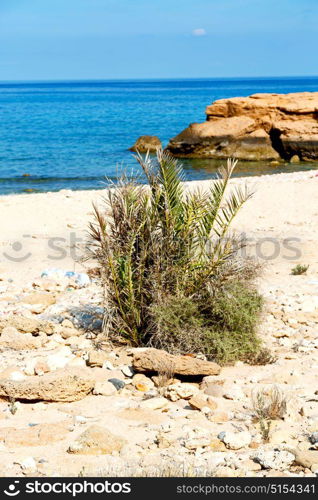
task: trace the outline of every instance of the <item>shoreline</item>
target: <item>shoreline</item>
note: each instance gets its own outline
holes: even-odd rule
[[[282,172],[270,174],[266,174],[242,176],[234,176],[231,178],[231,182],[241,183],[245,180],[275,178],[275,179],[284,177],[285,180],[296,178],[295,180],[299,180],[303,178],[309,178],[317,176],[318,178],[318,163],[317,165],[317,169],[306,170],[302,170],[291,172]],[[27,197],[39,195],[52,195],[74,193],[99,193],[108,189],[108,186],[94,189],[71,189],[64,188],[54,191],[27,192],[9,193],[0,194],[0,199],[18,196],[19,197],[23,196]],[[200,184],[204,185],[216,180],[212,178],[210,179],[187,180],[183,183],[186,185]]]
[[[86,265],[80,262],[82,256],[81,250],[86,245],[88,224],[92,217],[92,202],[101,203],[105,190],[80,191],[64,190],[58,192],[5,195],[0,195],[0,224],[2,231],[0,242],[0,280],[12,279],[22,284],[38,275],[47,268],[60,268],[73,271],[84,271]],[[301,246],[301,256],[296,263],[304,261],[310,264],[312,269],[318,268],[318,260],[316,256],[316,249],[318,242],[318,236],[315,229],[318,225],[317,195],[318,185],[318,172],[314,171],[267,175],[245,178],[232,178],[229,186],[246,185],[255,193],[238,215],[233,228],[251,238],[254,245],[261,238],[274,239],[280,242],[288,238],[296,238]],[[282,269],[284,273],[294,264],[279,254],[273,261],[264,256],[266,274],[275,280],[275,273],[279,275]],[[186,186],[191,189],[207,187],[211,181],[187,181]]]

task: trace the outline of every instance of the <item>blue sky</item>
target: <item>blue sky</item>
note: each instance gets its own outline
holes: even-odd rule
[[[317,28],[318,24],[318,0],[0,0],[0,80],[42,80],[87,79],[217,77],[313,75],[317,74],[318,44]]]

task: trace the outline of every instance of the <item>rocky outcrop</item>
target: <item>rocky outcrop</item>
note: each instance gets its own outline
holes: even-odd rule
[[[149,151],[150,153],[154,153],[158,150],[157,149],[162,147],[161,141],[160,140],[157,136],[143,135],[138,138],[135,143],[130,149],[130,151],[138,152],[142,153],[146,153]]]
[[[197,376],[218,375],[221,370],[220,366],[213,362],[206,361],[190,356],[174,356],[162,350],[154,349],[145,349],[134,353],[133,362],[133,368],[139,372],[158,372],[160,373],[168,369],[176,375],[193,376]]]
[[[318,160],[318,92],[305,92],[286,94],[255,94],[245,98],[238,97],[218,100],[206,108],[207,121],[203,123],[193,123],[169,142],[167,150],[175,156],[180,157],[200,157],[220,159],[231,157],[243,160],[289,160],[296,157],[304,161]]]

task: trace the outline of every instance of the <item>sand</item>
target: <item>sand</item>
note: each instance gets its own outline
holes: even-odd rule
[[[82,248],[87,238],[87,226],[92,217],[92,202],[100,204],[105,193],[101,190],[89,191],[63,191],[52,193],[10,195],[0,196],[0,225],[1,229],[0,258],[0,279],[13,279],[17,284],[21,284],[37,276],[46,268],[58,268],[80,271],[88,265],[81,262],[85,252]],[[232,185],[245,184],[254,192],[252,199],[247,202],[235,221],[234,229],[246,235],[265,267],[265,276],[275,279],[299,262],[310,264],[310,275],[318,272],[317,240],[318,214],[318,175],[316,171],[302,172],[233,179]],[[209,181],[188,182],[190,189],[198,187],[205,188],[209,185]],[[291,237],[291,241],[283,241]]]
[[[247,428],[262,451],[261,434],[253,421],[252,394],[277,384],[289,404],[286,418],[273,424],[270,441],[263,449],[272,450],[279,445],[308,450],[311,445],[308,438],[318,427],[318,402],[316,393],[318,380],[317,351],[318,297],[318,208],[317,204],[318,178],[316,171],[232,180],[233,185],[248,185],[255,195],[246,203],[235,222],[235,230],[249,237],[249,253],[255,253],[264,266],[258,285],[266,300],[266,306],[260,327],[260,336],[274,355],[275,363],[252,366],[238,362],[233,366],[223,367],[216,386],[224,389],[224,396],[216,394],[217,410],[210,420],[202,413],[170,402],[168,411],[141,409],[144,394],[127,388],[114,396],[89,396],[76,403],[18,403],[17,412],[12,415],[8,402],[0,401],[0,435],[0,456],[1,460],[0,475],[12,477],[22,474],[52,476],[123,474],[144,474],[148,469],[158,475],[158,464],[174,463],[176,457],[187,464],[217,467],[218,455],[206,449],[198,454],[190,453],[181,443],[188,440],[187,430],[209,432],[219,447],[221,443],[216,439],[221,431],[240,432]],[[1,246],[0,251],[0,316],[13,314],[37,317],[39,311],[33,311],[23,300],[32,290],[32,282],[46,267],[80,271],[91,265],[80,262],[83,251],[74,247],[83,246],[92,211],[92,202],[102,204],[103,191],[61,191],[56,193],[1,196],[0,201]],[[84,366],[89,351],[96,349],[93,339],[82,334],[71,340],[64,340],[58,335],[46,338],[41,349],[16,351],[6,348],[1,351],[0,374],[8,378],[8,371],[29,376],[30,365],[35,359],[47,363],[52,357],[72,363],[75,355]],[[70,455],[66,450],[81,433],[95,423],[125,438],[129,443],[121,455]],[[222,462],[218,476],[247,475],[315,475],[316,465],[304,471],[285,466],[283,471],[261,469],[252,459],[257,450],[247,447],[234,453],[228,450],[220,455],[227,457],[227,468]],[[44,309],[47,316],[68,318],[79,309],[99,303],[100,286],[92,284],[86,288],[53,294],[58,303]],[[121,366],[132,364],[128,351],[119,349],[109,353],[109,359],[115,370],[94,369],[95,381],[121,376]],[[161,423],[172,428],[179,440],[167,447],[157,447],[158,436],[162,434]],[[298,263],[310,265],[307,274],[292,277],[291,269]],[[36,446],[30,423],[41,424],[43,436]],[[208,182],[189,182],[188,188],[208,188]],[[24,462],[34,462],[32,470],[25,469]],[[61,434],[57,440],[52,427]]]

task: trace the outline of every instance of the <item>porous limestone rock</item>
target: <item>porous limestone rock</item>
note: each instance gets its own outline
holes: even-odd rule
[[[40,376],[32,376],[28,377],[24,380],[16,381],[5,379],[0,379],[0,396],[5,397],[23,400],[61,401],[68,402],[80,400],[90,393],[94,387],[95,383],[94,379],[87,369],[83,368],[69,368],[59,370]]]
[[[302,92],[286,94],[255,94],[248,97],[237,97],[217,100],[206,108],[206,123],[193,123],[170,141],[166,149],[176,157],[202,157],[220,159],[225,159],[230,157],[245,160],[280,160],[295,161],[296,156],[298,161],[309,161],[318,160],[318,92]]]
[[[220,366],[213,362],[206,361],[192,356],[178,356],[169,354],[165,351],[151,348],[152,349],[140,350],[135,350],[133,358],[133,367],[136,372],[162,372],[165,367],[170,367],[174,374],[188,376],[195,376],[218,375],[221,370]]]

